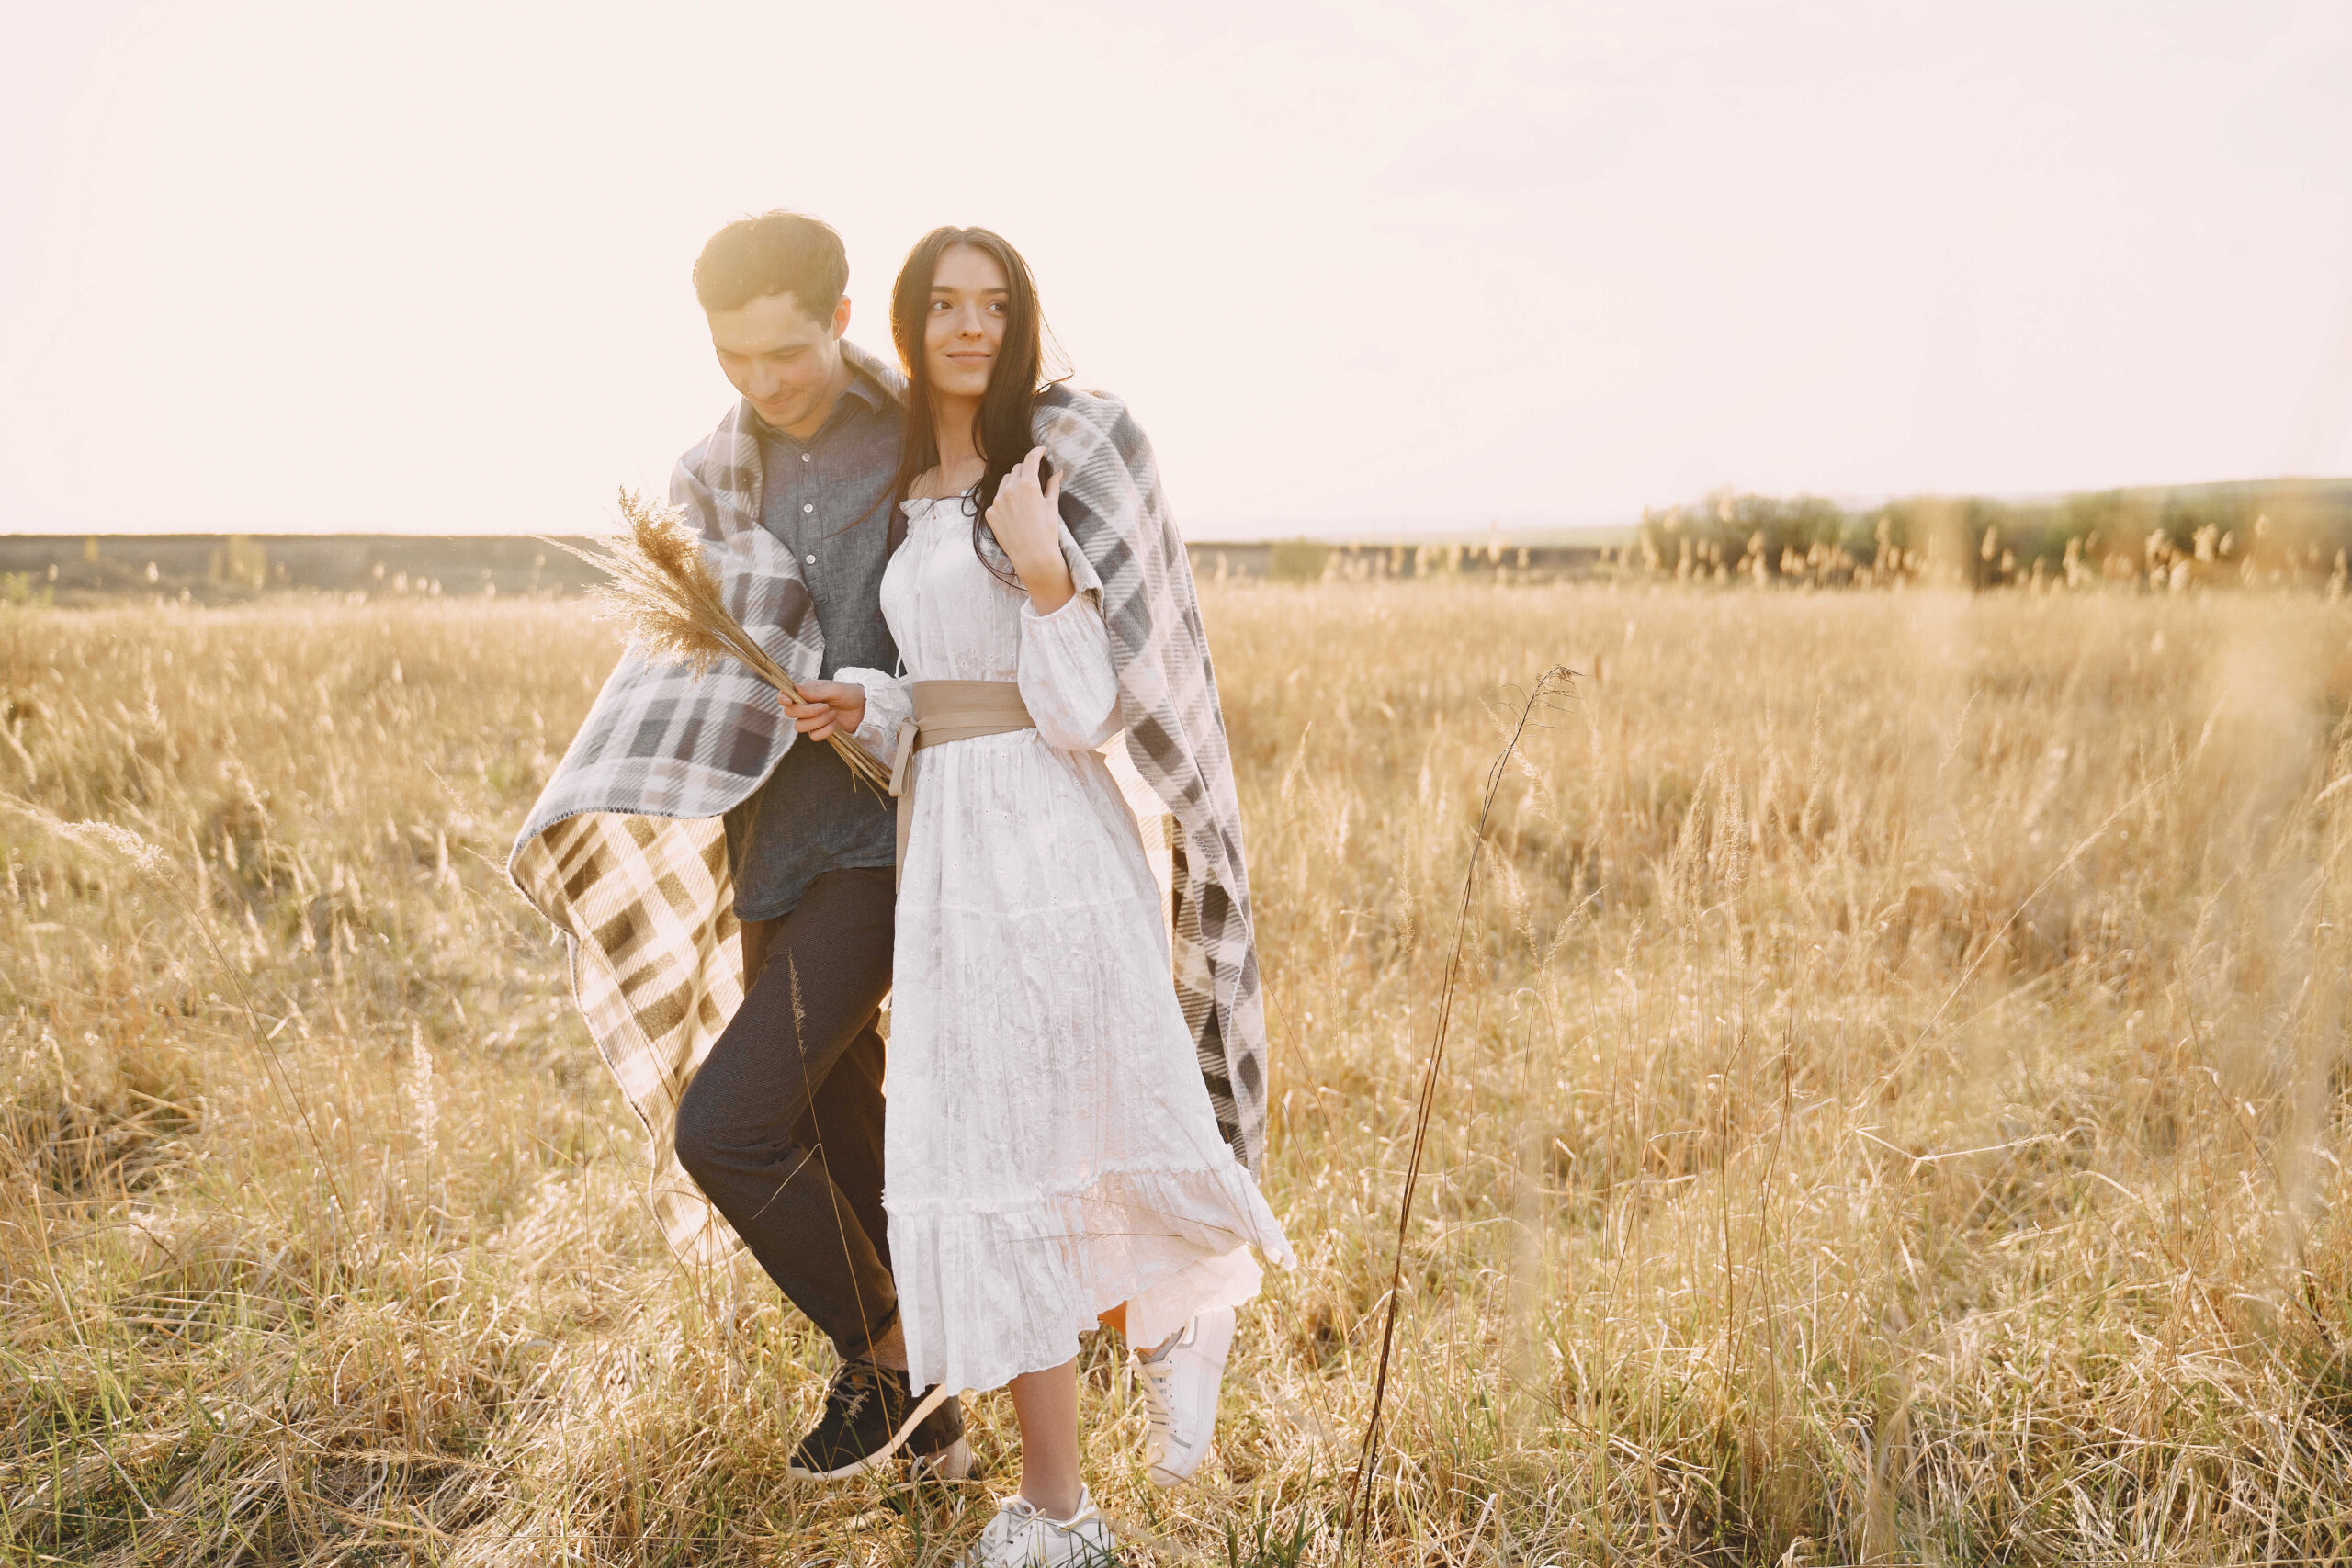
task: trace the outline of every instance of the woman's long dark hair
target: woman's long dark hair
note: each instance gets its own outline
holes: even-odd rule
[[[1034,445],[1033,423],[1035,400],[1043,388],[1069,373],[1046,376],[1045,346],[1047,339],[1032,273],[1021,254],[1001,236],[987,229],[945,226],[933,230],[913,246],[895,280],[891,300],[891,333],[909,386],[900,462],[892,487],[889,547],[894,551],[907,531],[903,505],[916,479],[940,462],[934,425],[934,407],[925,353],[925,333],[931,294],[940,260],[952,247],[967,246],[991,256],[1005,273],[1009,292],[1006,329],[975,420],[974,442],[985,466],[982,479],[966,496],[966,509],[972,518],[974,552],[994,575],[1011,584],[1018,581],[997,562],[1002,558],[982,518],[1006,475],[1018,466]]]

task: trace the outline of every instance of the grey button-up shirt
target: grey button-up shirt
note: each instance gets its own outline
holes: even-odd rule
[[[805,444],[758,421],[763,468],[762,525],[795,554],[812,599],[825,647],[820,675],[828,680],[847,666],[894,670],[899,655],[879,608],[878,592],[886,560],[890,485],[899,455],[904,412],[888,391],[863,374],[855,374],[823,426]],[[795,741],[766,783],[726,818],[739,919],[765,920],[788,913],[816,877],[832,869],[888,868],[895,863],[895,835],[890,803],[855,779],[831,747]]]

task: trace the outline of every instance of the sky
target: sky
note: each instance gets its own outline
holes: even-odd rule
[[[1194,537],[1608,525],[1720,488],[1855,498],[1919,491],[2028,493],[2352,469],[2352,10],[2337,0],[1763,4],[1714,0],[910,4],[341,5],[0,1],[0,532],[591,532],[610,524],[617,487],[653,488],[729,404],[688,280],[701,242],[734,216],[784,205],[825,217],[849,245],[854,340],[886,353],[889,278],[918,235],[944,222],[992,226],[1024,251],[1080,385],[1118,392],[1153,438],[1178,519]]]

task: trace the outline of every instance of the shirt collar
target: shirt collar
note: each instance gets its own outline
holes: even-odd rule
[[[832,427],[841,413],[842,402],[854,397],[871,412],[888,412],[894,401],[888,391],[853,361],[844,361],[850,364],[852,378],[824,425],[820,425],[817,435]],[[761,439],[776,441],[795,449],[805,445],[785,432],[769,424],[752,408],[752,425]]]
[[[877,412],[888,412],[893,401],[888,393],[867,373],[851,361],[853,373],[851,381],[843,395],[856,397],[871,410]]]

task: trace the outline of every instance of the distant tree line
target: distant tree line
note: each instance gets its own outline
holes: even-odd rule
[[[2075,493],[2046,501],[2014,502],[1975,497],[1910,497],[1857,510],[1815,497],[1780,498],[1724,492],[1692,504],[1645,512],[1634,541],[1618,549],[1610,564],[1622,575],[1789,586],[1856,587],[1930,581],[1973,587],[2080,588],[2103,584],[2174,592],[2194,586],[2295,586],[2344,592],[2352,544],[2352,479],[2276,479]]]

